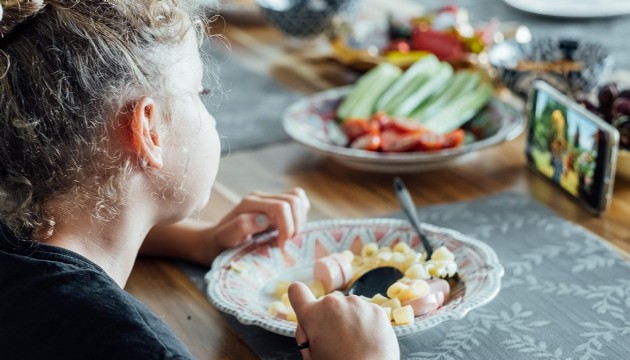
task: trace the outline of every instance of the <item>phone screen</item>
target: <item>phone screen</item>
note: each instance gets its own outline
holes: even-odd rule
[[[558,185],[568,193],[587,205],[591,209],[596,211],[601,210],[608,186],[610,162],[610,140],[608,132],[602,129],[602,125],[598,121],[581,109],[577,109],[577,104],[560,94],[556,94],[539,87],[530,96],[532,102],[526,154],[531,167]]]

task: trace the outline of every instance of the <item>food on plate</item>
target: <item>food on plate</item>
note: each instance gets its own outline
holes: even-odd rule
[[[481,76],[475,72],[464,70],[454,73],[453,68],[447,63],[439,61],[434,55],[427,55],[415,63],[404,72],[392,64],[385,63],[381,64],[361,77],[355,86],[339,105],[336,115],[345,136],[345,145],[352,148],[372,151],[391,152],[426,151],[458,147],[464,143],[464,131],[460,128],[484,107],[493,95],[492,86],[482,81]]]
[[[363,273],[378,267],[392,266],[397,268],[405,275],[389,286],[386,294],[377,294],[371,298],[361,297],[365,300],[381,306],[394,325],[403,325],[413,323],[415,317],[429,314],[445,304],[450,294],[450,284],[446,279],[453,278],[457,272],[457,265],[453,254],[444,245],[436,249],[430,259],[426,261],[426,254],[417,252],[405,243],[399,242],[392,248],[384,246],[380,248],[374,243],[364,245],[358,255],[348,250],[341,253],[335,253],[316,259],[313,268],[313,281],[308,285],[315,297],[320,298],[328,293],[337,296],[344,296],[342,290],[349,288]],[[295,314],[288,299],[287,290],[290,282],[283,280],[277,282],[274,294],[275,300],[269,306],[270,314],[278,318],[295,322]]]
[[[620,135],[619,142],[620,148],[630,150],[630,88],[626,89],[620,89],[616,83],[609,83],[599,89],[596,94],[597,101],[592,101],[587,98],[580,98],[576,100],[586,108],[617,128]]]
[[[495,36],[498,32],[498,21],[494,18],[485,27],[474,28],[470,23],[467,11],[455,5],[450,5],[422,16],[396,15],[389,15],[387,19],[387,29],[378,29],[373,26],[362,26],[358,24],[349,28],[343,27],[332,37],[331,44],[336,59],[345,64],[365,69],[380,63],[387,62],[405,68],[412,64],[427,54],[433,54],[441,60],[457,65],[475,63],[474,57],[488,48],[494,41]]]
[[[493,35],[497,30],[498,22],[493,19],[486,27],[475,29],[470,23],[467,11],[455,5],[448,5],[433,13],[419,17],[413,17],[408,20],[401,20],[390,16],[388,33],[389,44],[385,53],[386,57],[398,54],[403,54],[414,51],[427,51],[432,53],[442,60],[453,62],[464,61],[469,54],[477,54],[493,43]]]

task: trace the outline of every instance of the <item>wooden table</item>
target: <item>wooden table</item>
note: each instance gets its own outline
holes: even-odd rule
[[[328,159],[310,152],[291,142],[267,145],[260,149],[234,152],[222,162],[209,206],[200,217],[216,221],[243,196],[254,190],[277,192],[297,186],[306,189],[312,203],[311,220],[386,216],[399,210],[397,201],[392,191],[392,175],[363,173],[348,169]],[[418,206],[470,200],[505,191],[526,193],[548,206],[561,216],[585,227],[607,240],[626,255],[630,252],[630,181],[618,178],[615,184],[614,197],[610,210],[600,218],[591,216],[541,178],[526,170],[524,159],[524,136],[515,140],[480,152],[468,161],[444,169],[402,176]],[[143,301],[168,323],[199,359],[256,359],[254,352],[233,333],[219,313],[206,298],[170,260],[139,258],[127,285],[127,290]],[[270,75],[287,87],[306,94],[350,82],[357,76],[332,62],[313,59],[298,53],[287,52],[282,46],[282,36],[275,30],[268,27],[241,27],[228,24],[224,32],[233,45],[233,57],[251,70]]]

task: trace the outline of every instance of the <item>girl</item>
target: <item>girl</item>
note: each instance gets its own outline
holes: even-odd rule
[[[220,150],[214,120],[201,103],[203,67],[197,47],[196,21],[187,5],[176,0],[0,0],[0,147],[0,359],[189,359],[193,356],[159,318],[123,290],[137,254],[172,255],[208,265],[221,250],[238,245],[254,233],[273,227],[278,228],[280,243],[299,232],[309,207],[307,198],[299,188],[279,195],[256,193],[246,198],[217,225],[193,223],[185,219],[206,205],[217,169]],[[351,298],[327,297],[317,302],[303,284],[295,283],[289,291],[299,322],[297,338],[304,359],[379,359],[398,358],[398,344],[387,319],[379,307]]]

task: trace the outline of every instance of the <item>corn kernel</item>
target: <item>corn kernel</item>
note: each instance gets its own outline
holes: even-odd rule
[[[390,300],[389,300],[382,304],[381,303],[381,307],[389,307],[393,309],[396,309],[401,307],[401,303],[399,299],[398,298],[394,298]]]
[[[422,264],[415,264],[407,269],[404,274],[406,278],[407,277],[411,279],[428,279],[430,276],[428,272]]]
[[[402,266],[402,264],[406,261],[406,257],[405,254],[398,252],[393,252],[391,258],[391,262],[394,264]]]
[[[414,322],[414,316],[413,309],[410,305],[406,305],[406,306],[392,310],[392,314],[395,324],[400,325],[410,324]]]
[[[409,286],[405,284],[400,282],[396,282],[390,286],[387,291],[387,295],[390,299],[397,298],[399,293],[403,291]]]
[[[454,254],[450,251],[444,246],[441,246],[433,252],[431,259],[432,260],[441,261],[446,260],[450,261],[454,260]]]
[[[430,275],[434,277],[445,277],[447,274],[446,264],[442,262],[433,262],[433,266],[429,270]]]
[[[384,247],[379,248],[379,253],[390,253],[392,252],[390,247],[386,246],[382,246]]]
[[[378,247],[375,243],[371,243],[363,246],[361,253],[362,257],[369,258],[375,256],[378,254],[378,250],[379,251]]]
[[[378,293],[371,298],[371,302],[375,304],[380,305],[390,300],[388,298],[384,296],[379,293]]]
[[[427,282],[423,280],[413,280],[408,287],[399,293],[397,297],[402,302],[411,299],[415,298],[419,298],[427,296],[430,292],[429,286]]]
[[[392,257],[392,253],[390,252],[381,252],[383,253],[378,253],[378,258],[383,265],[387,265],[391,263]]]
[[[393,251],[396,252],[404,254],[406,254],[413,250],[410,248],[408,244],[401,242],[399,242],[394,246]]]
[[[288,288],[291,284],[291,281],[281,280],[277,282],[274,293],[274,297],[277,299],[281,298],[283,294],[288,292]]]

